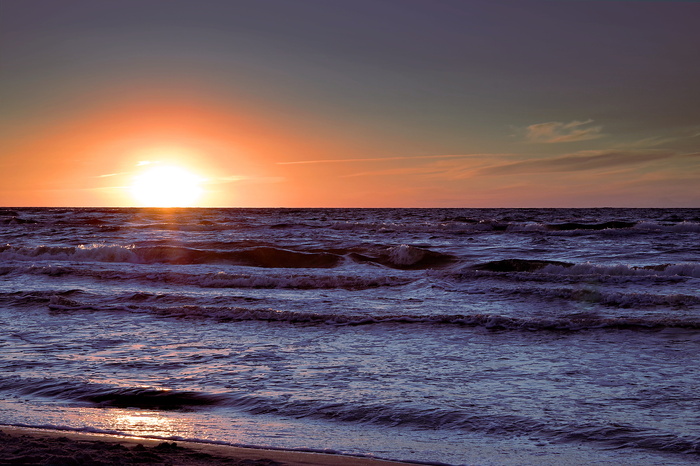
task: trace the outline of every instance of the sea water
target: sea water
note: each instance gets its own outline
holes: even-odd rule
[[[342,453],[412,461],[455,464],[685,464],[700,462],[700,209],[90,209],[24,208],[0,210],[0,423]]]

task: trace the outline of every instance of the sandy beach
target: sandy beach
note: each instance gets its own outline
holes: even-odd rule
[[[236,465],[259,466],[290,465],[388,466],[406,464],[398,462],[358,457],[331,454],[238,447],[223,445],[141,438],[102,434],[7,426],[0,426],[0,465],[11,464],[38,465],[122,465],[126,464],[189,465]]]

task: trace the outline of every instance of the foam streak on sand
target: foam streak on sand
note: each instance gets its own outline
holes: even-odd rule
[[[324,453],[246,447],[209,443],[143,438],[115,435],[0,425],[0,464],[48,464],[119,465],[136,463],[145,464],[168,464],[178,466],[193,465],[225,465],[270,466],[280,465],[299,466],[326,465],[349,466],[388,466],[409,464],[385,460]]]

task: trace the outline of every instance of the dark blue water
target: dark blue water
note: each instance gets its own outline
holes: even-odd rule
[[[700,461],[700,363],[700,209],[151,209],[0,209],[0,423],[128,433],[134,435],[183,438],[298,449],[319,449],[397,459],[467,464],[681,464]]]

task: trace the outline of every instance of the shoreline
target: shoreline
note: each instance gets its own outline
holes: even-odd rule
[[[177,465],[220,465],[273,466],[277,465],[306,466],[336,465],[341,466],[397,466],[415,463],[340,454],[237,446],[223,444],[137,437],[115,434],[84,432],[47,428],[0,425],[0,464],[102,464],[107,465],[141,463]]]

